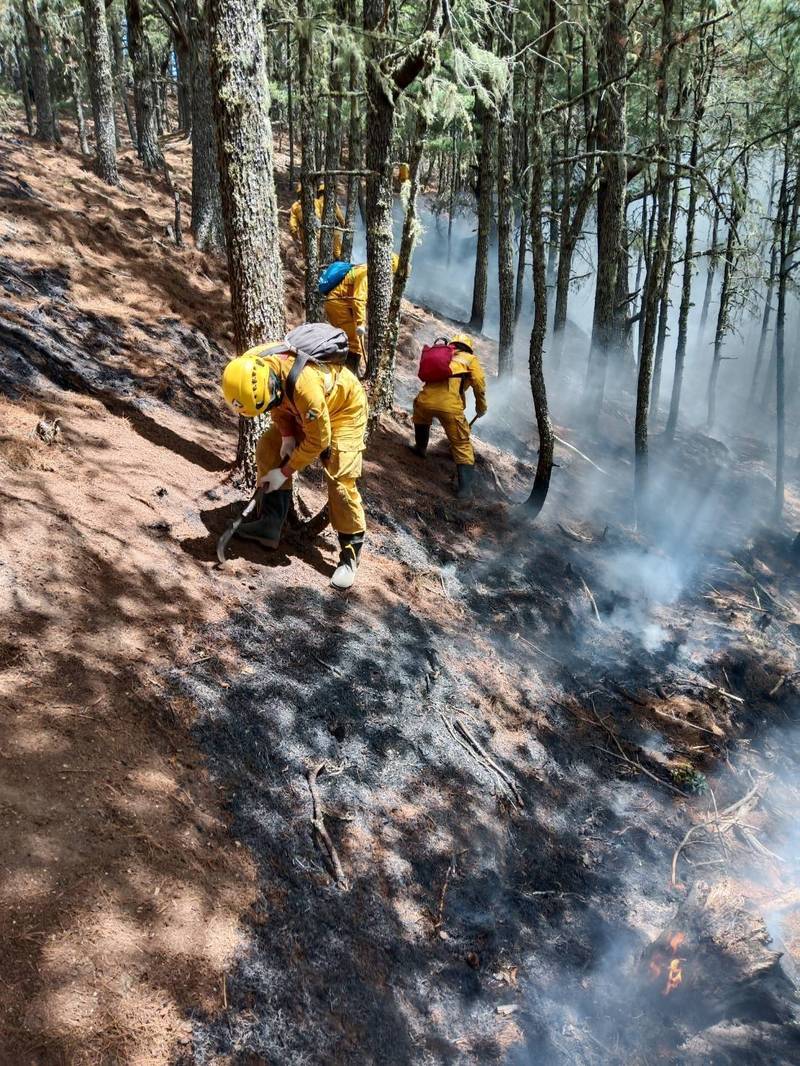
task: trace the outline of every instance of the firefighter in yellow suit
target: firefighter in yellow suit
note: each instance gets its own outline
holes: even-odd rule
[[[303,230],[303,215],[301,198],[298,198],[292,205],[290,210],[289,223],[290,232],[295,241],[302,246],[304,237]],[[325,187],[324,183],[320,183],[314,203],[316,218],[321,221],[323,212]],[[333,242],[333,252],[335,260],[340,258],[342,249],[342,232],[337,227],[334,231]],[[336,225],[343,228],[346,220],[337,202],[335,209]],[[301,193],[301,187],[299,182],[295,189],[296,194]]]
[[[456,466],[458,479],[457,498],[466,500],[472,497],[474,474],[474,452],[471,442],[470,426],[465,416],[466,393],[471,388],[474,394],[477,419],[487,412],[485,375],[478,359],[474,352],[472,339],[467,334],[457,334],[449,342],[456,351],[450,363],[451,376],[443,381],[426,383],[415,399],[413,409],[415,440],[412,450],[423,459],[429,443],[431,425],[434,418],[440,422],[447,437]]]
[[[368,265],[364,263],[353,266],[343,279],[326,297],[324,306],[326,317],[331,324],[344,331],[348,337],[350,354],[347,364],[353,373],[357,374],[361,358],[365,353],[364,341],[366,333],[368,288]],[[399,261],[398,255],[392,254],[392,272],[396,272]]]
[[[228,363],[221,378],[225,400],[240,415],[251,418],[269,411],[272,423],[258,441],[256,452],[259,484],[264,492],[258,519],[240,525],[238,535],[276,549],[290,507],[292,476],[320,458],[327,484],[331,524],[338,534],[340,545],[339,563],[330,584],[344,590],[353,585],[366,532],[366,519],[357,483],[361,474],[368,411],[366,395],[361,384],[343,364],[308,363],[297,377],[291,397],[286,384],[297,356],[278,343],[256,346]],[[346,341],[342,338],[343,355]]]

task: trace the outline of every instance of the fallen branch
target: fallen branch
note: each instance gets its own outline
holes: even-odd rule
[[[440,712],[440,716],[454,740],[480,763],[492,771],[510,790],[519,808],[524,806],[517,784],[510,775],[497,764],[476,739],[460,719],[450,719]],[[458,738],[457,733],[461,734],[463,741]]]
[[[680,856],[696,834],[704,830],[711,830],[711,826],[720,840],[722,833],[726,832],[736,825],[738,813],[755,798],[759,796],[760,791],[768,779],[763,779],[758,782],[740,799],[708,819],[689,828],[673,854],[671,869],[671,884],[677,887],[677,867]],[[759,842],[758,847],[766,851],[763,847]]]
[[[658,716],[672,721],[681,726],[690,729],[695,730],[717,737],[722,734],[713,733],[714,731],[702,726],[696,724],[684,719],[679,718],[659,709],[653,708],[654,713]]]
[[[570,539],[580,543],[592,543],[593,538],[583,535],[559,522],[557,525],[561,532]]]
[[[323,762],[307,772],[307,779],[312,800],[312,814],[311,823],[316,841],[321,850],[336,884],[343,888],[349,887],[336,849],[325,827],[322,807],[317,788],[317,777],[327,769],[327,764]]]
[[[455,870],[455,855],[451,854],[450,860],[440,894],[437,914],[433,923],[433,928],[434,932],[438,932],[442,927],[444,919],[444,910],[447,891],[450,879]]]

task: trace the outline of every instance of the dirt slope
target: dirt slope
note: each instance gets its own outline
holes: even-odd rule
[[[0,800],[4,945],[2,1061],[33,1063],[578,1062],[647,1061],[647,1050],[627,1025],[637,958],[673,913],[682,891],[669,885],[669,858],[692,820],[704,817],[708,803],[685,785],[709,777],[720,805],[737,798],[768,757],[760,750],[730,747],[734,735],[757,740],[758,724],[795,713],[797,575],[786,537],[752,529],[741,499],[761,505],[769,491],[763,466],[702,438],[687,438],[670,461],[685,490],[656,546],[618,519],[629,491],[625,416],[580,444],[620,477],[609,478],[563,450],[545,519],[530,531],[504,495],[524,496],[535,451],[528,434],[515,431],[527,403],[522,390],[485,429],[476,506],[459,509],[450,493],[451,466],[440,437],[425,463],[407,454],[408,414],[387,419],[370,448],[363,482],[370,526],[369,551],[352,596],[339,598],[326,585],[336,554],[330,530],[310,544],[294,534],[274,556],[237,544],[225,569],[215,567],[214,545],[237,499],[225,479],[235,428],[219,406],[216,381],[230,341],[224,267],[190,247],[174,250],[163,230],[173,216],[166,187],[123,159],[124,190],[104,190],[76,155],[35,146],[17,128],[1,140],[0,444],[2,773]],[[641,1003],[676,1062],[706,1061],[716,1046],[712,1023],[656,1011]],[[319,793],[349,886],[335,887],[311,832],[307,768],[324,763]],[[432,316],[406,309],[398,395],[405,405],[413,389],[413,338],[429,339],[443,328]],[[797,1045],[777,991],[753,1038],[778,1063],[776,1028],[793,1055]],[[675,568],[669,548],[723,525],[716,551]],[[297,262],[286,246],[290,320],[299,314]],[[188,147],[176,140],[169,156],[186,188]],[[40,417],[62,420],[52,445],[35,435]],[[320,478],[312,473],[302,491],[310,507],[320,502]],[[490,441],[514,445],[518,460]]]

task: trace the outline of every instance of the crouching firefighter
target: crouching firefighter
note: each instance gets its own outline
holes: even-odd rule
[[[325,323],[298,326],[281,342],[257,346],[229,362],[223,373],[222,388],[226,401],[236,413],[248,418],[270,412],[272,425],[260,436],[256,451],[258,482],[263,491],[258,519],[240,525],[238,535],[272,549],[277,547],[291,505],[292,476],[320,457],[328,489],[330,521],[340,540],[340,559],[330,584],[342,590],[353,585],[365,536],[365,515],[357,485],[361,472],[368,413],[366,395],[360,382],[343,364],[349,348],[346,333]]]
[[[439,338],[430,346],[423,347],[418,375],[424,383],[414,402],[413,413],[415,440],[412,450],[424,459],[429,442],[431,425],[434,418],[440,422],[448,440],[457,471],[457,499],[466,500],[472,498],[474,473],[474,452],[471,442],[470,424],[465,417],[466,392],[471,388],[474,393],[477,419],[487,412],[485,377],[479,361],[474,352],[471,338],[464,334],[457,334],[449,342],[444,338]]]

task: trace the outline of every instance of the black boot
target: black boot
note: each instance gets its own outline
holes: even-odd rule
[[[353,534],[339,534],[340,550],[339,564],[331,580],[331,585],[336,588],[342,590],[348,589],[353,585],[365,536],[364,531]]]
[[[466,501],[471,500],[473,495],[474,465],[470,464],[458,464],[456,468],[457,472],[458,484],[456,494],[457,499]]]
[[[421,458],[425,458],[430,436],[430,426],[414,424],[415,440],[415,445],[409,445],[410,450]]]
[[[256,541],[266,548],[274,549],[278,547],[282,529],[289,511],[291,502],[291,490],[277,490],[263,496],[259,516],[256,520],[244,523],[237,529],[237,535],[245,539]]]

